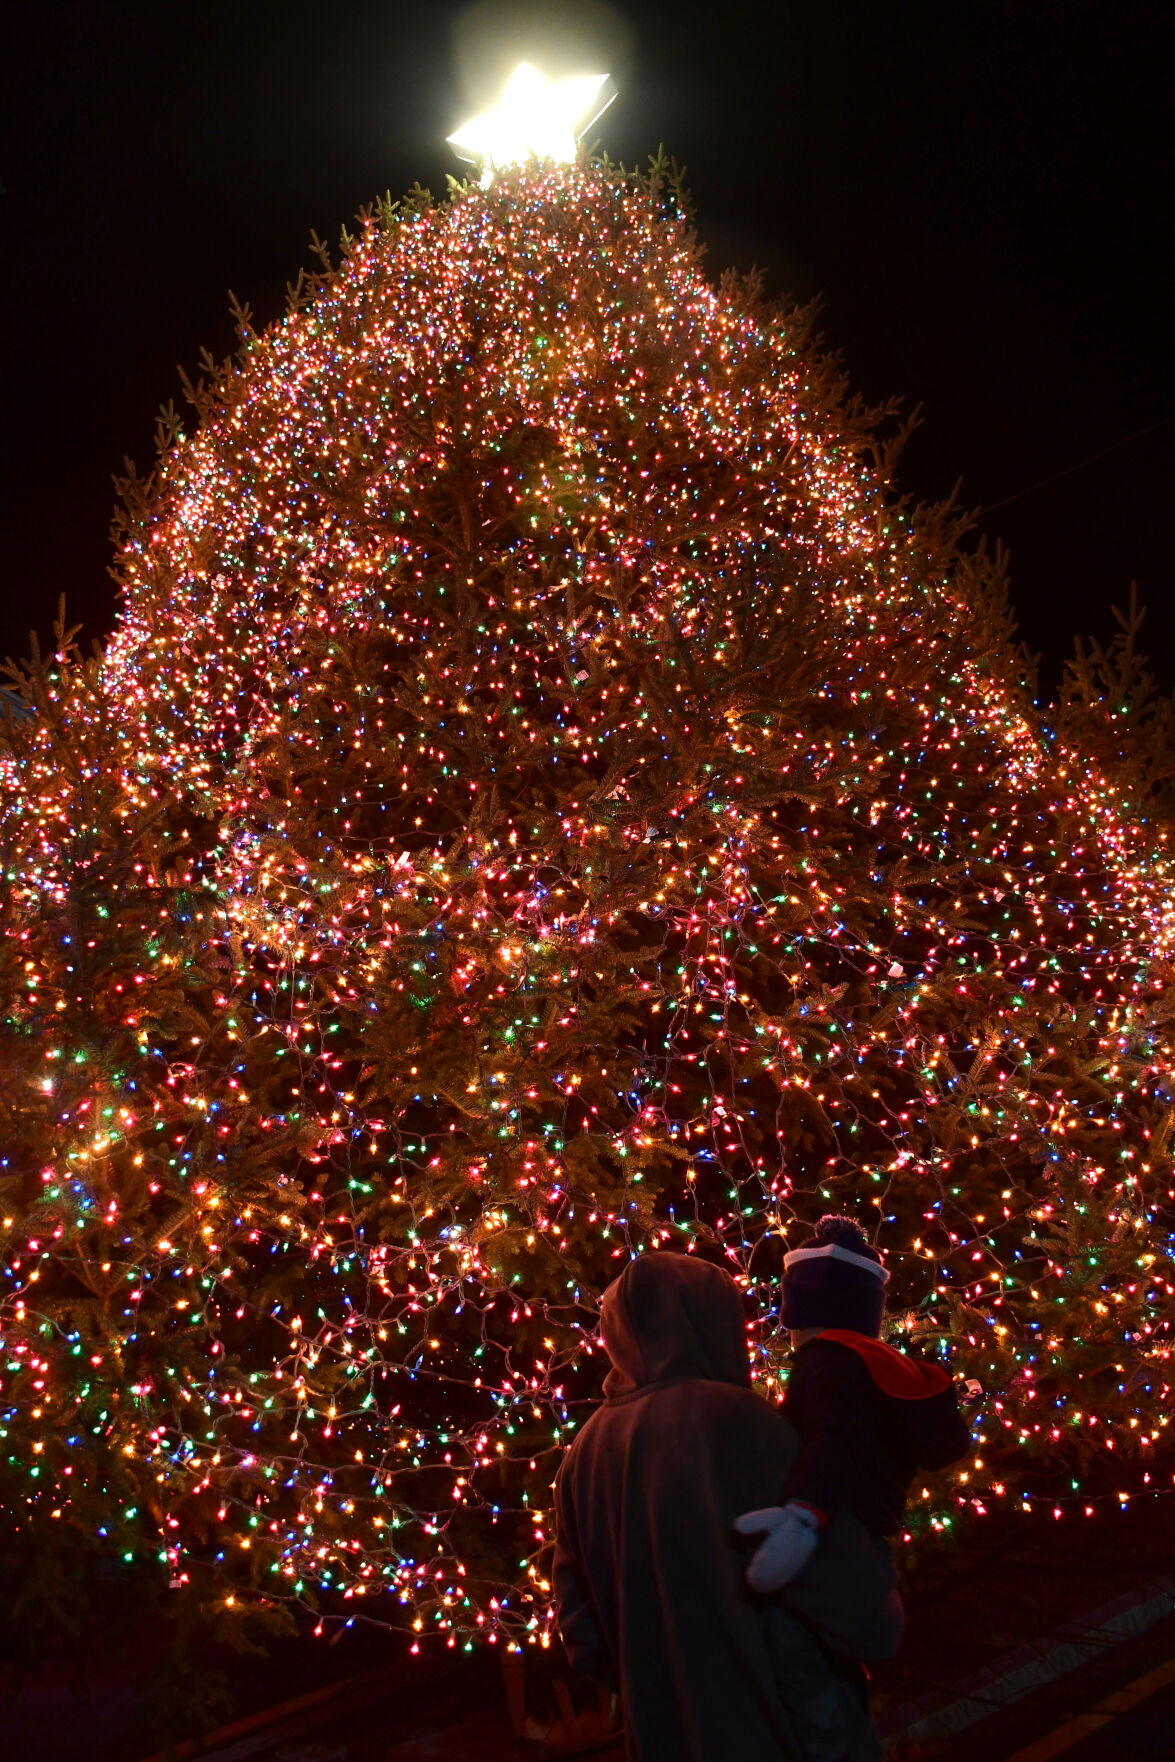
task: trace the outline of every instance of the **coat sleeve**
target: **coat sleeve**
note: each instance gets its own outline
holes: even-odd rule
[[[792,1418],[800,1437],[799,1452],[784,1485],[784,1497],[809,1503],[830,1518],[851,1505],[854,1475],[861,1460],[870,1460],[875,1448],[877,1417],[869,1372],[854,1352],[836,1343],[815,1340],[801,1349],[794,1366],[783,1413]]]
[[[572,1500],[561,1472],[555,1487],[556,1537],[553,1566],[553,1583],[559,1631],[568,1660],[574,1670],[596,1682],[618,1692],[618,1675],[606,1644],[588,1579],[579,1555]]]
[[[960,1409],[954,1385],[927,1400],[909,1405],[912,1409],[908,1423],[911,1442],[918,1466],[929,1471],[945,1468],[967,1454],[972,1442],[970,1424]]]

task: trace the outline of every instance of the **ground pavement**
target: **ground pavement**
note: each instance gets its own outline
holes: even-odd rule
[[[1053,1762],[1171,1762],[1175,1755],[1175,1616],[1169,1616],[1143,1634],[947,1741],[902,1747],[894,1752],[893,1762]]]
[[[1092,1665],[1046,1687],[953,1739],[905,1744],[891,1751],[892,1762],[1097,1762],[1171,1762],[1175,1752],[1175,1619],[1173,1615]],[[230,1734],[203,1755],[202,1762],[547,1762],[555,1757],[592,1759],[596,1762],[623,1762],[623,1747],[581,1731],[578,1743],[552,1748],[512,1735],[504,1703],[464,1715],[455,1703],[438,1724],[436,1708],[417,1710],[433,1727],[389,1744],[389,1729],[415,1716],[399,1696],[391,1702],[359,1698],[351,1707],[336,1707],[325,1728],[302,1729],[306,1714],[295,1709],[277,1731]]]
[[[1093,1663],[1047,1686],[952,1739],[904,1744],[891,1751],[892,1762],[1094,1762],[1171,1762],[1175,1754],[1175,1615]],[[296,1711],[284,1733],[229,1738],[206,1755],[203,1762],[347,1762],[544,1762],[557,1756],[623,1762],[623,1747],[581,1728],[578,1742],[553,1748],[512,1734],[503,1699],[499,1704],[465,1715],[453,1704],[451,1719],[436,1723],[436,1708],[431,1711],[432,1728],[388,1744],[388,1733],[408,1712],[401,1702],[336,1709],[326,1730],[299,1730]]]

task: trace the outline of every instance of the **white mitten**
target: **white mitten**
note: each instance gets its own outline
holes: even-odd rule
[[[780,1590],[799,1573],[815,1549],[822,1526],[821,1514],[811,1507],[793,1500],[785,1506],[766,1508],[743,1514],[735,1520],[735,1530],[742,1535],[766,1534],[747,1568],[746,1579],[751,1588],[760,1593],[770,1593]]]

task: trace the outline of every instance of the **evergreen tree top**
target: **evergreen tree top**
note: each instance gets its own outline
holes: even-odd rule
[[[684,618],[707,573],[767,565],[786,544],[792,569],[843,559],[827,612],[851,622],[879,598],[941,600],[940,612],[963,616],[983,657],[999,653],[1010,631],[995,577],[947,588],[930,557],[949,551],[959,523],[939,514],[921,533],[888,494],[889,454],[873,437],[870,412],[846,397],[838,368],[814,348],[807,314],[772,312],[753,280],[705,281],[698,246],[662,166],[640,180],[603,165],[508,173],[487,190],[457,186],[444,204],[419,191],[404,207],[378,203],[344,239],[341,260],[292,288],[287,318],[258,334],[240,309],[241,353],[188,388],[197,426],[186,436],[173,412],[160,431],[166,447],[148,484],[130,483],[117,567],[126,590],[126,614],[108,659],[119,680],[138,654],[150,675],[178,661],[185,674],[185,716],[207,719],[188,653],[210,621],[234,628],[239,676],[273,650],[309,594],[357,633],[377,625],[422,560],[413,554],[418,519],[426,533],[442,473],[458,504],[473,480],[500,479],[469,547],[484,552],[512,507],[533,498],[528,532],[510,531],[510,565],[520,582],[571,563],[585,606],[612,576],[656,614]],[[726,494],[710,494],[716,469]]]

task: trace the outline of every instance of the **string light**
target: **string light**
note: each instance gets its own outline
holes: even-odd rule
[[[895,501],[866,420],[796,314],[771,315],[748,283],[709,284],[662,167],[644,181],[585,164],[504,172],[490,189],[374,210],[267,331],[241,314],[241,355],[195,388],[192,432],[170,421],[155,476],[129,483],[117,561],[126,603],[100,667],[64,655],[25,681],[38,713],[0,737],[4,1095],[0,1436],[19,1533],[54,1523],[223,1598],[304,1600],[337,1619],[397,1619],[448,1644],[546,1642],[550,1489],[560,1452],[599,1394],[596,1297],[628,1255],[665,1244],[719,1258],[744,1284],[758,1385],[776,1398],[786,1375],[775,1293],[784,1240],[832,1206],[859,1216],[893,1268],[894,1328],[990,1389],[973,1460],[915,1490],[910,1536],[1010,1506],[1088,1513],[1170,1485],[1172,888],[1164,832],[1033,710],[987,565],[963,551],[951,515]]]

